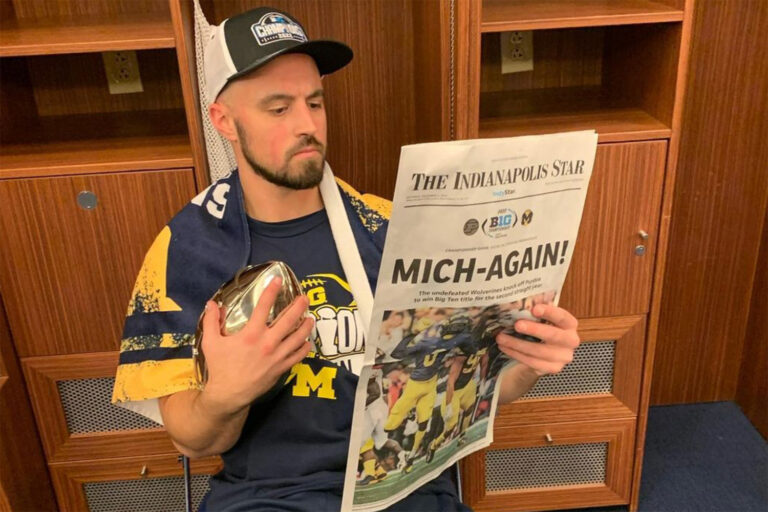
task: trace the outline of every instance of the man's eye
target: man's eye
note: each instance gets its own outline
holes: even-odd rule
[[[287,107],[276,107],[278,108],[274,108],[270,109],[270,112],[275,115],[281,115],[283,114],[287,111]]]
[[[323,103],[321,102],[310,102],[309,104],[310,108],[314,110],[318,110],[323,108]]]

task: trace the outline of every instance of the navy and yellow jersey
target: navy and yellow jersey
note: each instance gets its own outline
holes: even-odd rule
[[[238,173],[234,171],[202,191],[174,217],[156,238],[146,255],[135,284],[128,307],[121,343],[112,401],[162,423],[156,398],[197,387],[192,360],[192,343],[198,320],[206,302],[220,286],[248,264],[251,254],[251,240]],[[341,180],[337,180],[344,205],[371,287],[375,289],[390,207],[385,200],[359,194]]]

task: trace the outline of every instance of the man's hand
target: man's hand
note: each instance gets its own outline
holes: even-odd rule
[[[234,413],[249,406],[254,400],[271,389],[282,375],[309,353],[311,345],[306,342],[314,324],[312,318],[303,318],[307,310],[309,300],[304,296],[298,297],[267,327],[267,319],[280,289],[281,279],[275,278],[269,284],[261,296],[247,324],[238,332],[230,336],[221,335],[222,315],[214,301],[208,302],[203,320],[203,335],[202,346],[208,370],[208,381],[200,396],[201,402],[213,412],[225,415]]]
[[[177,449],[189,457],[201,457],[223,453],[232,447],[239,438],[252,402],[270,389],[285,372],[305,357],[311,348],[305,340],[311,332],[313,321],[307,318],[302,319],[308,304],[306,296],[298,297],[268,328],[266,321],[281,286],[280,279],[274,279],[263,293],[247,324],[236,334],[227,337],[221,334],[222,315],[214,301],[207,304],[203,322],[203,339],[202,344],[208,370],[208,380],[203,390],[187,390],[160,397],[159,404],[165,427]]]
[[[581,344],[577,333],[578,321],[567,310],[548,304],[536,304],[531,311],[534,316],[546,320],[549,324],[518,319],[514,326],[516,331],[534,336],[541,339],[541,343],[526,341],[504,333],[497,334],[496,341],[501,351],[520,363],[504,372],[500,390],[499,403],[510,403],[523,395],[534,385],[540,376],[560,372],[573,358],[574,351]]]
[[[540,323],[526,320],[518,320],[515,324],[515,330],[541,339],[541,343],[529,342],[501,332],[496,338],[497,344],[503,353],[532,369],[539,376],[547,374],[559,373],[565,365],[572,361],[575,349],[579,346],[580,340],[577,332],[578,322],[568,311],[550,304],[536,304],[530,312],[536,317],[548,321],[549,323]]]

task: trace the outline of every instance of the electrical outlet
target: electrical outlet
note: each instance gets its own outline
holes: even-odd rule
[[[500,33],[501,43],[501,56],[502,74],[522,72],[533,70],[533,35],[532,31],[512,31]]]
[[[126,51],[117,51],[103,52],[102,55],[110,94],[121,94],[128,93],[143,92],[143,88],[140,76],[138,63],[136,52],[132,50]]]

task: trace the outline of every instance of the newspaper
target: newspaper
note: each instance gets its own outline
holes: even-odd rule
[[[342,506],[342,510],[376,511],[391,505],[435,477],[459,459],[491,444],[500,376],[506,368],[517,363],[503,355],[494,339],[501,330],[527,338],[513,329],[518,318],[535,319],[529,312],[535,303],[557,303],[574,248],[595,155],[598,135],[591,131],[547,135],[421,144],[402,147],[392,212],[376,290],[363,367],[357,390]]]

